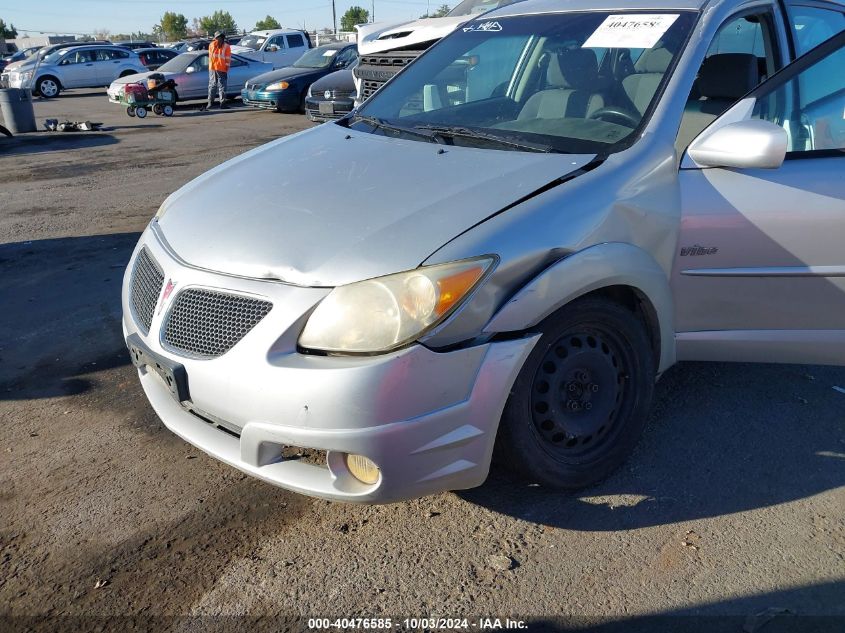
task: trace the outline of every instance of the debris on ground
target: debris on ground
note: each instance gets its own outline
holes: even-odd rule
[[[513,569],[518,566],[518,562],[510,556],[502,554],[492,555],[488,557],[488,562],[489,566],[498,571],[508,571]]]
[[[99,131],[103,124],[99,122],[83,121],[70,122],[72,121],[59,122],[58,119],[46,119],[43,126],[49,131],[60,131],[64,132],[81,131]]]

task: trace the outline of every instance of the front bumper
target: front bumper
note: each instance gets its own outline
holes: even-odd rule
[[[189,267],[171,252],[157,230],[149,229],[143,234],[123,281],[124,336],[136,335],[153,353],[183,365],[188,377],[190,400],[179,404],[156,373],[145,369],[138,370],[144,391],[165,425],[182,438],[220,460],[268,482],[300,493],[336,500],[381,503],[480,485],[486,478],[499,419],[511,386],[537,337],[480,345],[439,354],[418,344],[393,353],[369,357],[341,357],[306,355],[296,351],[296,340],[311,309],[328,293],[328,289],[296,287],[276,282],[240,279]],[[209,360],[180,356],[162,346],[161,329],[175,295],[184,288],[197,286],[260,296],[274,303],[271,312],[227,353]],[[168,301],[160,299],[148,334],[144,335],[135,320],[128,297],[133,261],[143,245],[177,288]],[[348,453],[363,455],[374,461],[382,471],[379,482],[367,486],[351,476],[342,457]],[[288,447],[304,448],[327,453],[319,465],[282,456]],[[226,431],[210,422],[225,421]]]
[[[305,103],[306,116],[312,121],[317,122],[321,122],[338,119],[350,113],[354,107],[354,99],[340,99],[328,100],[311,97],[307,97]],[[333,112],[329,113],[321,110],[320,103],[330,103]]]
[[[264,91],[256,91],[244,89],[241,92],[242,102],[246,105],[263,109],[298,110],[300,101],[298,91],[289,87],[287,90],[270,92]]]

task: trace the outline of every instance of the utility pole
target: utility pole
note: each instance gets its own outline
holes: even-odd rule
[[[334,33],[336,39],[338,34],[337,26],[336,13],[335,0],[332,0],[333,21]]]
[[[375,23],[375,9],[374,0],[372,0],[371,5],[372,10],[371,13],[371,22]]]

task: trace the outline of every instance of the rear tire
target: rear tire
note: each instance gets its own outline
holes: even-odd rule
[[[497,456],[532,482],[553,488],[576,489],[594,484],[605,478],[629,456],[642,433],[649,413],[655,382],[655,360],[644,323],[629,309],[604,298],[585,298],[566,306],[538,326],[542,336],[517,377],[504,410],[497,440]]]
[[[126,111],[127,115],[131,117],[135,117],[135,107],[133,106],[127,106]]]

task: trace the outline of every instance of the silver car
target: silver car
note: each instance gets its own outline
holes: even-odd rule
[[[209,75],[208,68],[209,59],[207,50],[201,50],[178,55],[160,66],[155,73],[164,75],[166,79],[173,79],[176,83],[177,100],[207,99]],[[239,96],[247,80],[257,75],[272,70],[272,64],[249,59],[236,55],[232,55],[230,69],[228,74],[227,93],[230,97]],[[117,102],[121,91],[125,84],[145,81],[153,72],[142,72],[142,73],[126,76],[113,82],[107,90],[110,101]]]
[[[10,88],[31,88],[34,93],[46,98],[56,97],[63,91],[69,89],[99,87],[107,86],[115,79],[144,71],[145,68],[137,54],[129,50],[110,45],[99,45],[95,46],[76,46],[55,50],[42,58],[35,56],[29,58],[24,64],[8,72],[8,82]]]
[[[349,117],[264,145],[217,167],[171,195],[143,234],[125,274],[123,330],[146,395],[166,426],[184,439],[236,468],[276,485],[311,495],[348,501],[385,502],[482,484],[496,444],[503,463],[543,486],[573,488],[590,485],[611,473],[632,450],[648,418],[655,380],[678,360],[845,364],[845,73],[845,37],[843,21],[843,3],[765,1],[721,0],[624,0],[620,2],[526,0],[472,19],[412,63]]]

